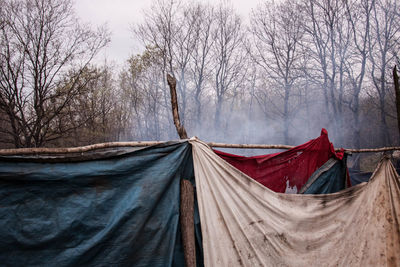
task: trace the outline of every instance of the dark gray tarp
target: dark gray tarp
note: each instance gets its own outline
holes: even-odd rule
[[[341,160],[333,158],[329,159],[326,163],[315,171],[304,186],[300,189],[299,193],[310,194],[328,194],[338,192],[346,188],[347,173],[346,160],[346,156]]]
[[[349,168],[349,172],[351,180],[351,185],[354,186],[363,182],[368,182],[370,179],[372,175],[372,172],[365,172],[358,170]],[[396,168],[396,172],[400,175],[400,168]]]
[[[364,172],[357,170],[353,169],[349,169],[349,172],[352,186],[356,185],[363,182],[368,182],[372,174],[372,172]]]
[[[28,160],[1,158],[0,163],[0,265],[5,266],[177,266],[184,265],[179,224],[180,179],[193,177],[191,146],[186,142],[154,146],[122,155],[101,159],[76,162],[41,163]]]

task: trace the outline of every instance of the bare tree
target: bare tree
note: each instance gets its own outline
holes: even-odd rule
[[[201,122],[202,118],[202,108],[201,97],[206,87],[207,81],[211,79],[212,68],[210,67],[211,63],[211,53],[214,42],[213,30],[215,26],[214,10],[211,6],[207,6],[199,4],[192,5],[191,12],[192,16],[197,17],[195,28],[195,43],[193,52],[191,55],[192,59],[191,70],[192,77],[195,89],[194,88],[195,111],[196,115],[195,118],[197,127],[201,130],[202,124]]]
[[[164,99],[166,99],[169,94],[164,85],[164,77],[160,76],[163,71],[163,66],[162,64],[163,56],[159,49],[152,47],[147,47],[143,54],[130,57],[127,67],[120,75],[120,84],[122,97],[121,104],[126,111],[131,113],[125,116],[128,121],[125,136],[134,138],[145,139],[153,139],[157,140],[173,138],[176,134],[170,121],[170,105],[164,103]]]
[[[189,20],[185,19],[184,15],[187,11],[187,6],[183,5],[181,1],[169,0],[158,0],[153,3],[151,8],[144,13],[145,17],[144,22],[134,27],[133,32],[142,42],[147,47],[154,47],[160,51],[162,56],[162,73],[158,74],[162,77],[166,77],[167,73],[171,73],[178,81],[177,87],[179,96],[180,112],[180,116],[184,125],[187,102],[187,84],[186,73],[189,67],[190,54],[193,50],[195,32],[193,28],[193,17]],[[168,94],[164,100],[166,105],[169,103]],[[163,85],[167,91],[167,85],[165,81]]]
[[[80,94],[73,98],[68,105],[56,119],[54,123],[60,128],[60,132],[64,133],[62,137],[51,143],[61,146],[69,146],[84,145],[114,140],[117,133],[118,121],[115,120],[116,114],[118,110],[117,101],[115,97],[116,93],[115,83],[113,77],[113,68],[110,63],[106,62],[101,67],[89,66],[87,67],[80,79],[81,87]],[[67,128],[74,130],[70,132],[61,130]]]
[[[181,98],[181,103],[180,107],[181,111],[181,123],[185,125],[185,120],[187,111],[187,107],[189,100],[190,91],[193,91],[193,81],[189,75],[191,67],[190,66],[193,58],[193,54],[196,50],[197,43],[200,42],[199,36],[199,32],[202,26],[200,21],[203,19],[202,10],[199,10],[199,4],[183,6],[182,8],[182,12],[175,18],[178,28],[173,37],[174,47],[174,56],[177,84],[177,88]]]
[[[387,120],[387,98],[390,91],[387,81],[391,80],[391,66],[395,59],[395,50],[396,44],[400,39],[400,17],[399,17],[397,1],[387,0],[376,0],[372,8],[371,30],[372,40],[370,43],[370,48],[371,53],[369,58],[371,62],[371,77],[376,91],[378,95],[378,107],[380,114],[381,125],[380,128],[380,140],[382,141],[381,145],[387,145],[391,143]]]
[[[11,136],[15,147],[38,147],[43,145],[47,142],[61,137],[64,133],[73,130],[68,128],[60,129],[55,121],[57,117],[59,118],[72,100],[79,95],[82,88],[81,82],[85,68],[93,58],[109,41],[108,33],[103,29],[96,31],[91,30],[88,26],[81,26],[74,15],[72,1],[68,0],[6,0],[1,11],[2,23],[0,39],[0,109],[8,115],[2,123],[11,126],[0,128],[1,133]],[[68,79],[64,78],[68,75]]]
[[[215,40],[213,48],[213,64],[215,69],[214,72],[214,88],[216,96],[215,129],[223,129],[222,125],[221,116],[224,101],[225,101],[229,94],[235,96],[237,90],[240,86],[245,76],[245,58],[246,58],[244,46],[244,34],[240,17],[236,14],[231,6],[221,4],[217,9],[215,13],[216,21],[216,26],[214,36]]]
[[[201,112],[201,98],[211,74],[212,47],[214,43],[215,25],[214,9],[209,5],[205,5],[198,2],[182,3],[181,1],[161,0],[157,0],[151,9],[147,10],[145,14],[146,21],[134,28],[134,33],[142,42],[146,46],[155,47],[161,51],[163,68],[163,72],[160,76],[165,77],[168,72],[177,80],[177,90],[180,109],[179,110],[182,124],[191,123],[185,128],[195,127],[200,124]]]
[[[335,0],[305,0],[276,2],[270,1],[256,8],[250,19],[250,35],[243,31],[243,23],[228,3],[204,5],[198,2],[188,2],[176,0],[156,0],[151,9],[147,10],[144,22],[135,28],[136,35],[146,47],[146,51],[129,63],[131,68],[121,75],[121,83],[128,93],[123,99],[132,99],[126,109],[132,112],[123,116],[130,117],[130,127],[136,128],[134,138],[157,137],[176,138],[176,134],[169,135],[168,125],[173,125],[168,109],[170,101],[165,78],[168,72],[176,78],[181,117],[189,133],[194,129],[211,128],[229,138],[223,130],[236,129],[229,119],[243,120],[248,119],[252,128],[260,121],[267,121],[266,125],[281,135],[273,141],[284,139],[285,143],[299,142],[298,136],[290,135],[291,130],[305,126],[315,134],[315,128],[328,127],[336,145],[352,145],[358,147],[376,132],[392,127],[392,101],[388,94],[390,72],[386,70],[382,77],[381,69],[387,68],[399,44],[398,24],[392,22],[390,32],[386,34],[386,24],[392,14],[398,17],[399,11],[393,0],[353,0],[349,1]],[[370,121],[372,126],[384,118],[388,120],[385,127],[364,127],[362,121]],[[147,66],[145,57],[150,54],[160,55]],[[366,99],[365,94],[372,87],[376,92],[373,98]],[[385,107],[371,110],[372,100]],[[202,137],[219,137],[207,131]],[[215,121],[204,120],[200,128],[200,123],[204,117],[213,117]],[[244,42],[250,43],[246,50]],[[386,51],[384,60],[381,51]],[[304,118],[309,123],[299,122]]]
[[[343,118],[345,103],[345,92],[347,80],[346,73],[347,62],[353,34],[346,15],[346,11],[343,0],[325,0],[321,1],[311,0],[303,1],[303,6],[306,20],[304,24],[310,46],[312,47],[309,51],[315,63],[315,67],[310,70],[311,72],[318,73],[320,77],[316,81],[323,89],[323,94],[327,118],[334,123],[333,131],[341,144],[343,140]]]
[[[349,107],[353,114],[354,123],[352,125],[354,130],[353,141],[354,148],[360,148],[361,140],[360,104],[360,95],[363,88],[370,49],[370,43],[371,39],[370,34],[370,23],[372,12],[372,10],[375,0],[362,0],[360,1],[346,1],[347,16],[350,24],[353,35],[353,43],[350,56],[346,70],[351,83],[352,89],[350,93]]]
[[[253,37],[253,45],[254,51],[252,55],[253,60],[262,68],[264,77],[272,82],[272,88],[283,101],[283,105],[273,105],[278,109],[278,113],[283,120],[283,127],[284,143],[289,145],[289,126],[291,114],[290,106],[294,103],[291,99],[296,81],[301,77],[301,52],[299,48],[301,44],[304,33],[302,25],[303,18],[302,13],[298,11],[297,4],[288,0],[281,3],[267,2],[254,11],[252,16],[250,29]],[[269,90],[269,88],[263,88],[260,90]],[[272,102],[277,102],[276,97]]]

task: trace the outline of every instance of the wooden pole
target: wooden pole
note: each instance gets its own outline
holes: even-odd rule
[[[277,144],[279,145],[260,144],[229,144],[221,143],[209,142],[211,143],[207,143],[210,147],[227,148],[236,148],[255,149],[290,149],[295,147],[293,146],[287,145],[283,145]]]
[[[398,124],[399,138],[399,144],[400,142],[400,93],[399,78],[396,67],[396,64],[393,69],[393,74],[394,86],[396,98],[397,119]]]
[[[215,143],[212,142],[207,144],[211,147],[226,148],[233,148],[254,149],[290,149],[296,147],[294,146],[284,145],[280,145],[258,144],[235,144]],[[373,148],[361,149],[343,148],[344,152],[353,153],[379,152],[392,151],[396,150],[400,150],[400,146],[396,146],[398,147],[391,147]],[[342,150],[343,149],[335,148],[335,151],[338,152]]]
[[[92,151],[98,149],[112,148],[123,147],[143,147],[155,145],[165,143],[165,141],[141,141],[137,142],[113,142],[96,144],[85,146],[80,147],[60,148],[29,148],[7,149],[0,149],[0,155],[6,156],[9,155],[24,155],[47,154],[58,154],[81,153]],[[207,143],[210,147],[221,148],[230,148],[253,149],[290,149],[295,146],[283,145],[255,144],[235,144],[217,143],[211,142]],[[344,148],[344,152],[355,153],[380,152],[400,150],[400,145],[395,147],[370,148],[364,149],[358,149]],[[335,151],[342,151],[336,148]]]
[[[179,136],[182,139],[187,139],[188,137],[185,129],[183,125],[181,125],[178,108],[178,103],[176,89],[176,79],[170,75],[168,73],[167,76],[167,81],[170,88],[171,100],[171,105],[174,123]]]
[[[182,178],[180,185],[181,190],[180,205],[180,217],[181,229],[185,262],[185,266],[196,267],[196,253],[195,244],[194,221],[194,189],[190,181]]]
[[[21,155],[44,154],[59,154],[78,153],[82,153],[91,151],[99,149],[111,148],[124,147],[143,147],[155,145],[160,144],[166,142],[160,141],[140,141],[138,142],[112,142],[95,144],[86,146],[65,148],[29,148],[7,149],[0,149],[0,155]]]
[[[185,262],[185,266],[190,267],[195,267],[196,265],[195,235],[194,230],[194,190],[192,184],[188,180],[182,179],[180,186],[181,195],[180,204],[180,220]],[[181,139],[187,139],[188,137],[185,129],[183,125],[181,124],[179,116],[177,95],[176,90],[176,79],[167,73],[167,81],[170,88],[171,100],[171,104],[173,119],[178,134]]]

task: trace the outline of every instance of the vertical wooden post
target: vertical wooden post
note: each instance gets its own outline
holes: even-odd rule
[[[399,135],[399,144],[400,142],[400,93],[399,78],[396,67],[396,64],[393,69],[393,74],[394,86],[396,97],[396,102],[397,116]]]
[[[185,129],[183,125],[181,125],[179,115],[178,107],[178,103],[176,91],[176,79],[170,75],[168,73],[167,76],[167,81],[170,88],[171,99],[171,103],[173,118],[174,123],[179,136],[182,139],[187,139],[188,137]]]
[[[184,253],[185,261],[185,266],[190,267],[195,267],[196,265],[195,235],[194,232],[194,190],[192,185],[187,179],[181,179],[181,188],[180,211],[180,218],[182,237]]]
[[[192,184],[188,180],[182,179],[180,185],[181,196],[180,199],[180,220],[184,253],[185,261],[185,265],[188,267],[196,267],[195,233],[194,235],[194,190]],[[171,105],[174,123],[179,136],[182,139],[188,139],[187,134],[185,129],[183,125],[181,125],[179,116],[178,105],[176,90],[176,79],[167,73],[167,81],[170,88],[171,100]]]

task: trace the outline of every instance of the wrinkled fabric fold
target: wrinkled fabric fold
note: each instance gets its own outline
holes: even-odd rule
[[[204,259],[205,266],[400,266],[400,225],[400,182],[389,159],[383,159],[370,182],[361,184],[333,194],[309,195],[275,193],[221,159],[205,144],[197,140],[191,140],[203,241]]]
[[[309,141],[303,144],[283,152],[259,156],[247,157],[231,154],[216,150],[214,150],[216,154],[233,166],[275,192],[285,193],[298,193],[313,173],[331,158],[342,159],[344,154],[343,151],[339,152],[335,152],[333,145],[329,140],[327,131],[322,129],[320,137]]]

